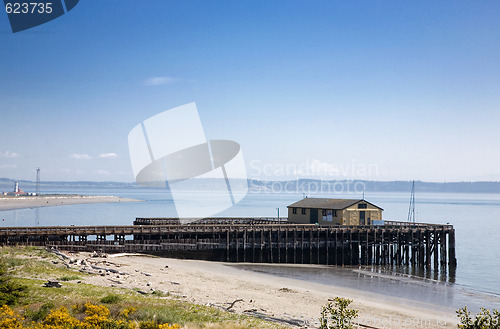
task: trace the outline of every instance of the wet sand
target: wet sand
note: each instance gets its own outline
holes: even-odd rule
[[[46,196],[21,196],[17,197],[1,196],[0,199],[0,211],[5,210],[42,207],[56,206],[80,204],[97,203],[106,203],[129,202],[135,202],[140,200],[110,196],[93,196],[71,195],[50,195]]]
[[[113,286],[140,290],[147,293],[160,291],[175,298],[179,298],[199,304],[210,305],[225,309],[234,303],[230,310],[240,313],[251,314],[271,318],[281,319],[283,324],[306,328],[317,328],[322,306],[336,296],[353,299],[352,307],[359,310],[359,323],[374,328],[456,328],[457,320],[453,312],[434,309],[432,305],[419,307],[409,306],[400,299],[379,294],[368,293],[358,290],[307,282],[290,278],[285,278],[242,269],[239,265],[233,265],[226,263],[124,255],[111,255],[107,258],[91,258],[89,254],[82,253],[70,256],[86,260],[88,269],[90,263],[101,269],[112,269],[104,274],[84,279],[86,283],[105,286]]]

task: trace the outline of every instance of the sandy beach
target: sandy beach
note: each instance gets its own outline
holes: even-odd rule
[[[411,306],[396,298],[350,289],[292,279],[241,269],[241,265],[225,263],[150,257],[138,255],[111,255],[107,258],[92,258],[89,254],[81,253],[69,255],[75,259],[85,260],[84,265],[72,265],[90,269],[89,264],[95,267],[91,271],[101,270],[103,274],[84,279],[86,283],[104,286],[113,286],[139,290],[150,293],[156,290],[168,294],[172,298],[181,298],[194,303],[225,308],[231,307],[231,311],[273,319],[281,319],[282,324],[293,327],[317,328],[322,306],[336,296],[353,299],[352,307],[360,311],[358,322],[368,328],[456,328],[457,321],[453,311],[438,311],[431,305]]]
[[[0,211],[5,210],[42,207],[56,206],[77,204],[98,203],[134,202],[141,200],[123,198],[112,196],[93,196],[71,195],[53,195],[48,196],[24,196],[14,197],[0,196]]]

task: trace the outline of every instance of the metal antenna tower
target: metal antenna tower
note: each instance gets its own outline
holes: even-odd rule
[[[36,195],[38,196],[40,193],[40,168],[37,168],[36,171]]]
[[[412,181],[412,185],[410,202],[408,216],[408,222],[413,222],[414,224],[416,220],[415,215],[415,181]]]

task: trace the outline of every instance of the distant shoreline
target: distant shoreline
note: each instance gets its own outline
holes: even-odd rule
[[[248,184],[249,191],[256,192],[267,192],[322,193],[377,192],[399,192],[410,193],[413,181],[378,181],[358,179],[349,179],[329,177],[324,179],[302,178],[281,180],[241,179],[234,179],[239,184]],[[415,181],[415,188],[417,193],[475,193],[500,194],[500,181],[440,182],[433,182]],[[58,181],[44,181],[40,187],[42,191],[50,191],[56,189],[78,189],[93,188],[110,190],[111,189],[135,189],[139,190],[143,188],[136,183],[77,181],[68,182]],[[206,178],[204,179],[191,179],[189,188],[195,190],[208,190],[218,182],[214,179]],[[5,190],[11,191],[15,181],[7,178],[0,178],[0,191]],[[27,191],[36,191],[36,182],[24,180],[18,180],[20,186]]]
[[[141,200],[111,196],[99,196],[79,195],[56,194],[52,195],[30,196],[0,196],[0,211],[45,207],[69,205],[81,204],[102,203],[134,202],[139,202]]]

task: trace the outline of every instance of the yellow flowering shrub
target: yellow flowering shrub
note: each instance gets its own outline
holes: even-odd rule
[[[96,316],[102,318],[107,318],[110,316],[110,312],[108,308],[106,306],[102,305],[95,305],[90,303],[86,303],[85,306],[85,314],[88,316]]]
[[[56,329],[63,328],[74,328],[80,326],[80,321],[70,315],[68,311],[65,307],[61,307],[56,310],[52,310],[43,321],[43,324],[47,326],[47,328],[52,328]]]
[[[0,329],[13,329],[22,328],[22,324],[23,318],[16,312],[6,305],[3,305],[0,309]]]
[[[120,312],[120,316],[125,317],[123,318],[128,319],[131,314],[137,310],[135,307],[129,307],[124,309]]]
[[[113,321],[109,320],[110,313],[109,309],[103,305],[94,305],[90,303],[85,303],[85,314],[87,315],[83,321],[82,326],[89,329],[95,328],[99,328],[103,325]]]
[[[137,327],[144,329],[180,329],[181,327],[177,324],[158,324],[154,321],[142,321],[138,325],[136,321],[129,321],[128,318],[136,309],[132,307],[126,308],[119,313],[119,316],[123,316],[126,320],[117,320],[112,318],[109,309],[105,306],[88,303],[84,305],[77,305],[73,306],[73,311],[82,311],[86,314],[85,318],[81,321],[71,315],[66,307],[60,307],[59,309],[53,310],[45,317],[41,323],[33,322],[28,324],[24,323],[25,319],[18,313],[5,305],[0,308],[0,329],[137,329]]]

